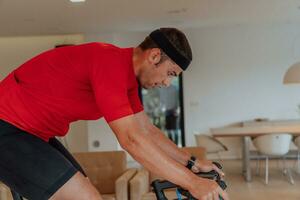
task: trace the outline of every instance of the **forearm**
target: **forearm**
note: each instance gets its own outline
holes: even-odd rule
[[[141,112],[135,115],[140,124],[144,131],[142,132],[145,134],[162,150],[169,156],[175,160],[183,165],[186,165],[190,157],[190,153],[186,152],[181,149],[178,148],[172,141],[168,139],[162,131],[152,124],[149,118],[144,111]]]
[[[152,141],[154,143],[169,156],[175,160],[179,163],[185,166],[190,158],[191,154],[183,149],[179,149],[170,139],[168,139],[162,131],[152,124],[145,112],[141,112],[136,115],[137,120],[138,119],[139,123],[143,129],[142,133],[145,133]],[[198,158],[196,164],[200,166],[200,164]]]
[[[181,149],[176,145],[169,139],[167,138],[161,130],[154,126],[153,126],[150,131],[149,136],[153,142],[157,145],[166,153],[175,160],[183,165],[186,165],[188,160],[190,159],[191,155],[190,153]]]

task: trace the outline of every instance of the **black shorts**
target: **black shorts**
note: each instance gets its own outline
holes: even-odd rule
[[[84,174],[80,166],[71,155],[56,138],[50,139],[48,143],[39,138],[20,129],[4,121],[0,120],[0,180],[8,186],[12,190],[29,200],[43,200],[48,199],[62,186],[78,171],[80,171]]]

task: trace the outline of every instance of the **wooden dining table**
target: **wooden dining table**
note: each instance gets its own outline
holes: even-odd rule
[[[242,160],[242,172],[245,178],[248,182],[252,180],[251,171],[250,158],[251,160],[250,150],[250,146],[251,138],[262,135],[280,133],[289,133],[295,136],[300,136],[300,120],[256,120],[252,121],[247,121],[223,127],[217,128],[211,128],[211,132],[214,137],[243,137]]]

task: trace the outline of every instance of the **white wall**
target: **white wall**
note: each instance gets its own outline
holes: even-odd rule
[[[209,128],[221,126],[236,122],[257,118],[284,119],[299,118],[299,114],[297,111],[297,106],[300,102],[300,86],[287,86],[282,84],[283,75],[289,66],[295,62],[300,60],[300,29],[298,24],[284,24],[286,25],[260,26],[240,26],[204,28],[195,30],[186,30],[191,42],[194,54],[194,60],[192,66],[184,75],[184,90],[185,112],[186,140],[188,145],[195,145],[194,135],[194,131],[202,133],[209,131]],[[240,155],[241,147],[240,139],[226,139],[224,142],[229,146],[230,152],[223,155],[225,157],[235,157]]]
[[[84,36],[79,34],[72,35],[63,35],[41,36],[13,37],[0,37],[0,81],[11,71],[16,68],[27,60],[36,55],[44,51],[55,47],[55,45],[62,44],[76,44],[84,42]],[[67,141],[71,151],[73,152],[84,151],[88,151],[87,132],[87,123],[84,121],[79,121],[71,124],[69,132],[67,136]]]

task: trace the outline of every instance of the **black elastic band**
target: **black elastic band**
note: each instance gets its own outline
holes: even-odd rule
[[[149,35],[152,40],[175,62],[178,66],[184,70],[188,67],[191,61],[185,57],[179,52],[176,49],[166,37],[159,29],[158,29],[154,31]]]
[[[192,169],[193,165],[194,166],[196,158],[195,156],[191,156],[191,157],[188,161],[187,165],[185,166],[189,169]]]

